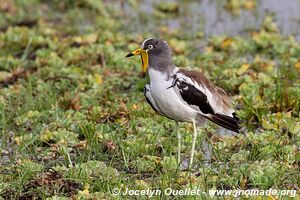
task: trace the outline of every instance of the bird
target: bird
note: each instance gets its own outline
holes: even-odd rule
[[[141,47],[129,53],[126,57],[130,57],[140,55],[142,63],[142,69],[144,73],[148,72],[150,83],[145,85],[144,90],[144,95],[147,101],[155,112],[159,114],[175,121],[178,128],[178,122],[188,122],[193,124],[192,142],[192,146],[189,164],[189,169],[191,169],[193,163],[196,139],[197,139],[197,127],[204,125],[208,120],[224,128],[237,133],[240,133],[240,121],[232,107],[231,100],[223,89],[217,86],[207,78],[202,72],[195,70],[189,70],[180,68],[175,65],[172,60],[172,51],[167,42],[162,39],[147,38],[142,42]],[[177,150],[178,152],[178,163],[180,163],[181,139],[181,133],[177,130],[178,144]]]

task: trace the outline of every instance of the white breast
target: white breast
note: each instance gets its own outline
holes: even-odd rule
[[[182,121],[192,122],[195,118],[197,114],[197,112],[186,104],[179,95],[176,94],[176,92],[173,87],[166,89],[172,85],[172,80],[170,77],[168,81],[168,79],[167,75],[155,70],[151,68],[149,68],[150,86],[151,90],[151,94],[160,110],[167,116],[175,120]]]

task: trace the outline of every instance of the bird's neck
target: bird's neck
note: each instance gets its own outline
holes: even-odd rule
[[[160,56],[156,56],[151,58],[150,56],[149,61],[149,68],[151,68],[157,71],[159,71],[165,73],[170,73],[175,69],[175,65],[173,64],[171,55],[162,55]]]

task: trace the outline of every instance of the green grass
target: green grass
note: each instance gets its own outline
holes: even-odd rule
[[[9,1],[10,9],[1,11],[0,54],[0,192],[3,199],[41,198],[45,199],[66,198],[123,199],[121,198],[147,199],[147,196],[114,196],[112,192],[114,188],[124,189],[171,189],[198,188],[204,191],[223,188],[230,189],[282,189],[299,190],[300,180],[299,170],[300,154],[300,115],[300,45],[291,37],[286,37],[269,28],[267,22],[257,31],[245,38],[213,37],[207,39],[209,45],[200,53],[195,36],[169,31],[162,33],[159,26],[153,33],[129,32],[120,9],[111,5],[104,6],[100,1],[55,1],[51,3],[37,0],[25,1]],[[130,60],[124,58],[128,52],[139,46],[143,39],[151,35],[164,37],[175,51],[174,60],[177,65],[202,71],[215,83],[227,90],[236,104],[238,116],[242,119],[243,133],[234,137],[220,136],[216,133],[217,126],[209,123],[203,132],[211,134],[212,157],[211,166],[204,166],[199,137],[197,143],[195,164],[198,165],[191,178],[176,165],[177,151],[177,140],[174,122],[156,114],[146,102],[143,95],[143,87],[150,80],[141,77],[140,59],[136,58]],[[187,162],[190,154],[192,126],[183,122],[180,127],[183,136],[182,159]],[[15,26],[19,21],[35,20],[31,26]],[[161,195],[154,198],[170,199],[174,197]],[[202,194],[201,199],[209,199],[209,194]]]

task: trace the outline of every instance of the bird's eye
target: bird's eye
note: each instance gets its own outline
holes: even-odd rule
[[[153,45],[148,45],[148,49],[153,49]]]

